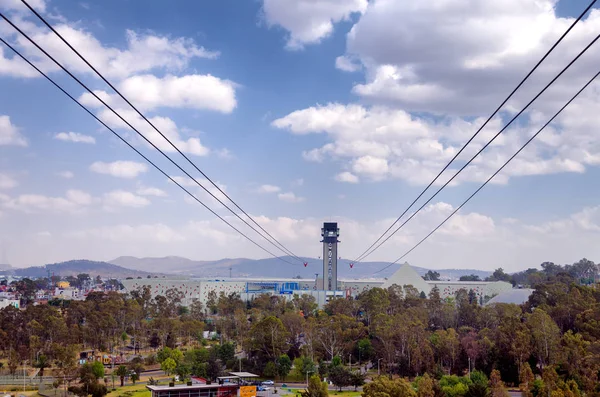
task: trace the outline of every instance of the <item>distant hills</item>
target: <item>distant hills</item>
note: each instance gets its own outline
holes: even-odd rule
[[[211,261],[197,261],[182,257],[172,256],[157,258],[140,258],[129,256],[123,256],[108,262],[85,260],[76,260],[25,268],[16,268],[9,265],[0,265],[0,271],[4,274],[32,278],[47,277],[48,273],[59,276],[66,276],[87,273],[93,277],[97,276],[117,278],[136,277],[146,277],[150,275],[165,275],[220,278],[228,278],[230,275],[235,278],[245,277],[256,278],[289,278],[300,277],[306,279],[314,279],[317,272],[322,277],[322,263],[320,259],[314,258],[301,258],[308,263],[307,267],[290,257],[283,258],[295,264],[291,265],[275,258],[259,259],[236,258]],[[388,262],[369,262],[359,263],[350,268],[351,261],[344,259],[338,261],[338,277],[343,279],[384,278],[388,277],[398,269],[399,265],[394,265],[380,272],[376,273],[388,265]],[[487,271],[464,269],[442,269],[437,271],[443,279],[457,280],[460,276],[474,274],[483,279],[492,273]],[[418,267],[413,267],[422,277],[429,269]]]
[[[314,278],[316,273],[322,274],[322,263],[320,259],[314,258],[302,258],[308,265],[298,264],[290,257],[283,258],[295,264],[293,266],[278,259],[272,258],[254,260],[245,258],[224,259],[213,261],[195,261],[184,257],[172,256],[157,258],[140,258],[129,256],[123,256],[108,262],[122,267],[146,272],[178,274],[182,276],[211,277],[231,277],[274,278],[290,278],[299,276],[303,278]],[[379,273],[373,274],[390,264],[386,262],[367,262],[355,264],[353,268],[349,268],[351,261],[344,259],[338,261],[338,277],[347,279],[372,277],[379,278],[388,277],[396,271],[399,265],[394,265]],[[488,271],[465,269],[443,269],[438,271],[442,278],[455,280],[464,275],[476,274],[483,279],[492,273]],[[429,269],[418,267],[413,267],[420,275],[424,275]]]
[[[128,277],[144,277],[151,273],[144,271],[129,269],[113,264],[105,262],[85,260],[71,260],[71,261],[26,268],[10,268],[8,272],[16,276],[32,278],[46,277],[50,274],[64,277],[70,275],[75,276],[81,273],[87,273],[92,277],[99,275],[103,277],[123,278]]]

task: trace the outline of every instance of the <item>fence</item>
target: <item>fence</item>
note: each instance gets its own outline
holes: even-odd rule
[[[22,376],[12,376],[0,376],[0,385],[31,386],[38,386],[41,384],[52,384],[55,380],[55,378],[51,376],[45,376],[41,377],[37,376],[36,377]]]

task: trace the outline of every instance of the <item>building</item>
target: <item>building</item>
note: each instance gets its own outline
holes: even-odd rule
[[[250,379],[258,377],[257,375],[245,372],[232,372],[229,376],[219,377],[217,383],[202,383],[201,381],[191,382],[185,385],[164,385],[166,386],[150,385],[146,386],[151,392],[152,397],[238,397],[238,391],[241,397],[256,397],[256,386],[245,386],[250,383]]]
[[[338,238],[339,236],[339,228],[337,227],[337,223],[329,222],[325,222],[321,231],[323,250],[323,286],[321,289],[329,291],[335,291],[338,289],[337,274],[337,265],[338,251],[337,246],[339,242]]]
[[[0,297],[0,310],[1,310],[9,306],[12,306],[18,309],[20,308],[20,301],[17,299],[8,298],[4,297]]]
[[[250,301],[260,294],[278,295],[290,300],[295,295],[307,294],[315,297],[317,304],[321,307],[333,297],[354,297],[363,292],[375,287],[386,288],[394,284],[401,286],[411,285],[419,291],[428,295],[434,287],[438,288],[442,298],[453,297],[459,289],[473,290],[480,300],[497,295],[503,291],[512,289],[511,284],[506,282],[432,281],[425,281],[410,265],[405,263],[391,276],[387,279],[336,280],[337,286],[336,290],[327,290],[322,288],[323,283],[322,279],[229,279],[225,280],[205,279],[130,279],[121,281],[127,292],[146,286],[151,289],[151,296],[164,295],[168,289],[175,288],[184,294],[183,305],[188,306],[196,299],[205,305],[211,295],[238,293],[243,301]]]
[[[504,291],[512,290],[512,284],[501,281],[448,281],[444,280],[436,281],[431,281],[425,280],[406,262],[390,277],[382,283],[381,287],[386,288],[395,284],[400,286],[411,285],[419,291],[428,295],[434,287],[437,287],[442,298],[453,297],[460,290],[473,291],[478,298],[482,300],[486,297],[492,297],[497,295]]]

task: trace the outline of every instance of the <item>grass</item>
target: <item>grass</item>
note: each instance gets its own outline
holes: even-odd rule
[[[116,387],[116,391],[110,391],[107,395],[107,397],[151,397],[151,392],[146,389],[146,384],[137,384],[135,385],[128,385],[121,387]]]

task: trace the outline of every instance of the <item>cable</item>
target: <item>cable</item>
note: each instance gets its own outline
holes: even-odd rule
[[[499,173],[532,141],[551,123],[593,82],[600,74],[600,70],[574,95],[571,98],[561,109],[557,112],[531,137],[526,141],[518,151],[514,154],[491,176],[473,193],[441,223],[414,246],[393,262],[385,267],[374,273],[375,274],[380,273],[401,260],[409,254],[440,228],[481,190]]]
[[[481,153],[501,134],[523,113],[563,74],[600,38],[599,34],[564,68],[522,109],[489,141],[444,184],[424,203],[407,219],[387,237],[382,241],[363,257],[363,259],[371,254],[387,241],[394,235],[406,224],[412,219],[448,185]]]
[[[281,243],[259,224],[228,195],[210,178],[166,136],[142,113],[93,66],[58,32],[54,29],[52,25],[48,22],[32,7],[24,0],[21,1],[53,32],[83,61],[131,107],[182,156],[208,181],[253,223],[268,236],[279,245],[281,250],[299,260],[303,260],[295,254]],[[217,198],[209,192],[215,199]]]
[[[41,51],[72,78],[91,94],[125,123],[155,149],[159,152],[174,165],[193,181],[222,205],[226,208],[235,216],[276,248],[289,255],[289,252],[281,248],[267,238],[255,228],[251,225],[205,187],[200,183],[178,164],[135,128],[117,112],[68,70],[53,57],[49,54],[24,32],[4,15],[0,11],[0,16],[5,20],[16,30]]]
[[[288,261],[283,258],[276,255],[256,242],[238,229],[225,219],[219,215],[205,204],[193,194],[179,183],[143,154],[112,129],[64,89],[42,71],[12,46],[1,37],[0,36],[0,41],[31,66],[38,72],[72,100],[129,147],[176,185],[189,195],[196,201],[218,218],[238,233],[255,245],[272,256],[285,262],[292,265],[297,265]]]
[[[533,73],[567,35],[579,21],[583,18],[596,2],[598,0],[593,0],[588,6],[554,44],[526,76],[521,81],[517,86],[501,104],[496,109],[475,133],[462,147],[438,174],[406,209],[371,246],[355,259],[355,262],[360,261],[373,252],[366,254],[374,246],[388,233],[413,206],[447,169],[482,130],[500,110]]]

